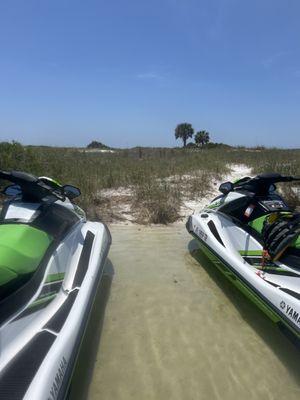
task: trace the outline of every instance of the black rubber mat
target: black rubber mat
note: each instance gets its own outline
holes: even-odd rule
[[[82,283],[89,265],[90,257],[93,243],[95,235],[90,231],[88,231],[85,238],[82,251],[80,257],[78,264],[76,273],[73,284],[73,288],[81,286]]]
[[[67,298],[56,313],[55,314],[48,322],[43,328],[44,329],[49,329],[55,332],[59,332],[63,326],[69,314],[78,293],[78,290],[75,290],[70,293],[69,293]]]
[[[221,238],[213,221],[211,219],[207,224],[209,228],[212,233],[219,242],[219,243],[225,247],[223,242]]]
[[[33,338],[25,347],[9,364],[0,375],[0,399],[11,400],[18,400],[23,398],[28,388],[50,348],[56,338],[56,336],[48,332],[41,332],[34,336]]]

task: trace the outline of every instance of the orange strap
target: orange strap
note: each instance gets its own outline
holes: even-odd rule
[[[266,262],[270,260],[270,256],[268,252],[268,250],[264,249],[262,252],[262,259],[261,264],[262,268],[264,268],[266,263]]]

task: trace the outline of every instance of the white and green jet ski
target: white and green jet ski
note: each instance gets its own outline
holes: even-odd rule
[[[80,194],[80,190],[70,185],[61,186],[49,178],[38,178],[32,175],[17,171],[8,172],[0,171],[0,179],[12,182],[2,191],[10,198],[4,203],[0,216],[0,398],[12,400],[26,399],[31,400],[48,399],[62,399],[66,397],[83,335],[96,292],[103,273],[104,265],[111,242],[111,236],[106,226],[101,223],[87,221],[84,212],[71,201]]]
[[[216,198],[198,214],[189,217],[186,226],[188,231],[202,244],[202,248],[213,261],[216,267],[269,316],[285,332],[294,334],[300,339],[300,215],[292,211],[283,199],[276,191],[275,183],[299,181],[300,178],[285,176],[273,173],[259,175],[253,178],[246,177],[234,183],[228,182],[222,183],[219,189],[222,194]]]

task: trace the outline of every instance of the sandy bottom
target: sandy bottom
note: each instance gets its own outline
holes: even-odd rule
[[[113,243],[110,254],[110,259],[115,272],[106,309],[100,342],[95,351],[95,362],[88,394],[89,399],[115,400],[216,399],[300,399],[300,384],[299,351],[277,328],[221,275],[197,248],[197,243],[186,233],[183,225],[168,227],[140,227],[134,226],[111,226]]]

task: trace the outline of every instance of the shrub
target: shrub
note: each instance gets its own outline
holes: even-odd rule
[[[111,148],[107,146],[100,142],[96,141],[93,141],[87,145],[87,148],[90,149],[109,149]]]
[[[137,208],[137,222],[143,223],[166,224],[174,222],[179,218],[180,198],[180,192],[164,182],[163,183],[152,181],[145,184],[137,186],[134,193],[133,207]]]

